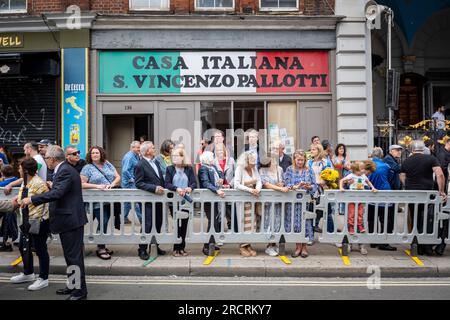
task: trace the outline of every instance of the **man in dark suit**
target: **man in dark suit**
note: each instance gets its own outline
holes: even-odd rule
[[[152,142],[146,141],[141,146],[140,150],[142,158],[137,164],[134,170],[136,188],[159,195],[164,195],[164,176],[162,171],[158,164],[155,161],[155,147]],[[145,203],[145,233],[151,233],[153,223],[152,218],[152,203]],[[162,203],[156,203],[155,208],[156,209],[155,216],[156,230],[159,234],[161,230],[163,218],[163,207]],[[142,260],[148,260],[150,251],[147,253],[148,244],[142,244],[144,245],[139,245],[138,254]],[[157,249],[159,255],[164,255],[166,252],[158,247]]]
[[[276,151],[278,152],[279,160],[279,165],[283,170],[283,172],[286,172],[287,168],[292,165],[292,158],[288,155],[284,153],[285,147],[284,143],[280,142],[277,143],[279,144],[275,144],[275,146],[277,149]]]
[[[88,222],[83,202],[81,180],[77,171],[65,161],[65,156],[64,151],[60,146],[53,145],[48,147],[45,159],[47,164],[50,169],[54,169],[54,175],[52,189],[46,193],[28,198],[22,200],[22,207],[31,203],[36,206],[46,203],[50,203],[49,209],[50,213],[50,229],[53,234],[59,234],[67,266],[78,269],[79,278],[75,280],[75,288],[71,289],[72,282],[71,277],[72,272],[68,272],[69,282],[69,287],[59,290],[55,293],[62,295],[71,294],[67,300],[81,300],[87,298],[87,289],[85,279],[84,256],[84,245],[83,241],[84,229],[84,225]]]

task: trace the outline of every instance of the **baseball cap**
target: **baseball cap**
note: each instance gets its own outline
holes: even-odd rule
[[[402,146],[398,145],[392,145],[389,147],[389,151],[391,151],[395,149],[398,149],[403,150],[404,148]]]
[[[51,144],[50,140],[46,139],[42,139],[42,140],[38,142],[38,145],[47,145],[47,146]]]

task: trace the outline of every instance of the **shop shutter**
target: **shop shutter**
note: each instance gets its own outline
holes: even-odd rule
[[[35,78],[0,78],[0,144],[6,145],[12,153],[19,153],[23,152],[23,145],[29,141],[39,141],[42,139],[48,139],[51,141],[57,141],[59,136],[57,104],[58,106],[57,81],[57,77],[37,77]]]

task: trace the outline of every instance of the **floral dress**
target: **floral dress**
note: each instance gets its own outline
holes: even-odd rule
[[[302,182],[311,184],[312,188],[308,192],[311,196],[315,194],[318,188],[313,170],[311,169],[295,170],[292,165],[286,170],[285,177],[285,183],[286,187],[291,188],[297,185]],[[294,220],[294,233],[301,233],[301,220],[302,208],[301,204],[295,204],[295,211],[293,220],[292,218],[292,207],[291,203],[286,205],[285,222],[285,228],[286,232],[291,232],[291,221]],[[305,223],[305,236],[312,241],[314,238],[314,234],[312,222],[312,219],[307,219]]]
[[[271,223],[272,219],[272,203],[265,203],[264,210],[264,232],[279,232],[281,227],[281,213],[282,207],[281,203],[276,203],[274,207],[274,221],[275,222]],[[269,168],[260,168],[260,175],[262,184],[269,183],[275,185],[278,183],[283,182],[284,178],[283,169],[279,166],[276,173],[271,172]]]

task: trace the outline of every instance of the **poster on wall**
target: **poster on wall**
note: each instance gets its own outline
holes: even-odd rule
[[[62,63],[62,100],[61,104],[62,108],[61,113],[62,121],[62,144],[63,148],[69,145],[75,145],[81,153],[81,158],[85,158],[87,152],[88,138],[88,70],[88,48],[66,48],[62,50],[62,55],[61,59]]]
[[[99,94],[172,94],[195,93],[199,94],[216,93],[276,93],[329,92],[329,51],[227,51],[207,52],[169,51],[165,52],[139,51],[99,51]]]

